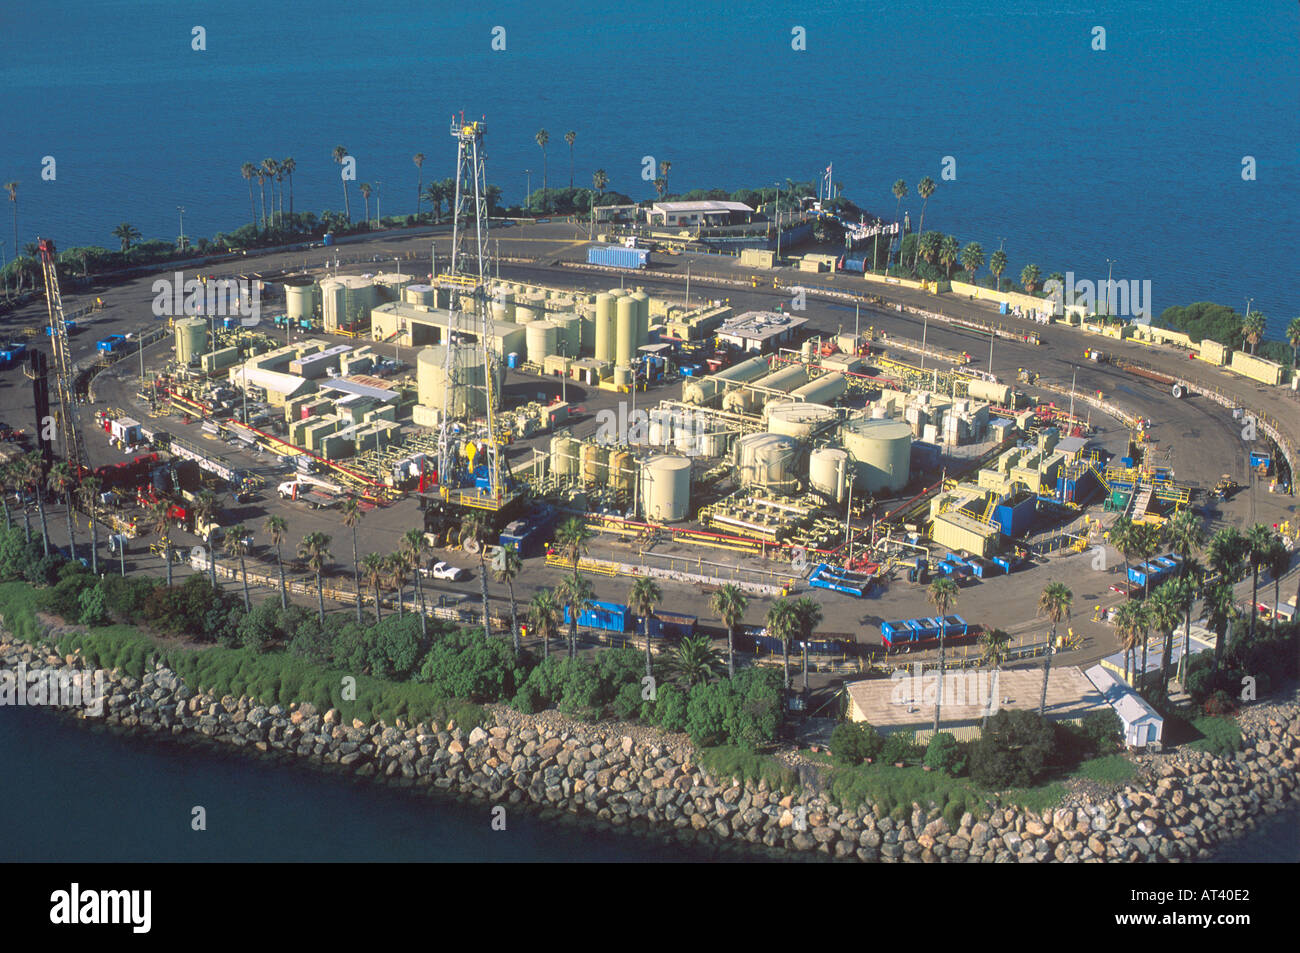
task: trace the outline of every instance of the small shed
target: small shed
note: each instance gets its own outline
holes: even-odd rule
[[[1123,728],[1125,744],[1132,749],[1160,743],[1162,737],[1163,719],[1151,706],[1127,685],[1098,663],[1084,673],[1120,718]]]

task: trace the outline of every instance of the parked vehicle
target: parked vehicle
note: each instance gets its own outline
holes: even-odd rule
[[[467,575],[464,569],[450,565],[444,561],[438,561],[433,566],[422,569],[424,574],[435,579],[456,582],[463,581]]]

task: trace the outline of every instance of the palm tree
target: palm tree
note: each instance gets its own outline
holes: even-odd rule
[[[586,525],[584,521],[577,517],[570,517],[560,524],[556,532],[555,546],[564,558],[570,562],[572,569],[576,574],[581,557],[587,553],[587,543],[593,538],[594,534]]]
[[[1265,564],[1273,578],[1274,588],[1273,623],[1272,627],[1275,634],[1277,627],[1277,610],[1279,605],[1281,577],[1289,570],[1291,557],[1291,553],[1286,547],[1281,536],[1274,536],[1265,559]]]
[[[412,527],[403,534],[400,541],[401,548],[408,558],[413,568],[415,589],[420,616],[422,638],[427,638],[427,616],[422,587],[421,568],[428,550],[428,543],[423,530],[418,527]]]
[[[668,659],[666,667],[677,683],[688,691],[696,685],[712,681],[719,677],[722,666],[721,660],[717,652],[713,650],[707,637],[702,635],[684,638],[673,654]]]
[[[1244,577],[1244,564],[1248,551],[1248,543],[1244,535],[1234,527],[1228,527],[1218,531],[1212,536],[1206,549],[1207,560],[1219,578],[1222,591],[1206,592],[1207,609],[1214,610],[1213,602],[1231,606],[1233,599],[1233,587]],[[1223,611],[1218,614],[1222,627],[1215,627],[1216,635],[1215,658],[1217,663],[1220,658],[1229,611],[1221,605]]]
[[[989,269],[995,280],[994,287],[995,290],[1001,290],[1001,276],[1007,267],[1008,261],[1006,254],[1000,249],[992,253],[989,262]]]
[[[417,168],[418,177],[417,182],[417,198],[416,217],[418,222],[420,212],[420,206],[423,190],[422,169],[425,159],[425,154],[421,152],[417,152],[413,157],[413,162]]]
[[[1250,346],[1253,355],[1259,342],[1263,337],[1267,320],[1266,316],[1261,312],[1253,311],[1243,319],[1241,334]]]
[[[1193,555],[1205,545],[1206,539],[1204,529],[1200,519],[1192,510],[1184,509],[1177,513],[1167,524],[1167,533],[1169,544],[1180,561],[1179,578],[1189,583],[1191,591],[1185,606],[1184,645],[1181,661],[1185,665],[1190,649],[1190,615],[1200,583],[1201,567]]]
[[[160,500],[150,506],[147,512],[148,522],[158,535],[166,570],[167,587],[171,589],[172,581],[171,536],[172,525],[170,516],[171,504],[166,500]]]
[[[241,176],[245,179],[248,184],[248,190],[250,202],[250,221],[256,223],[257,219],[256,208],[252,191],[252,181],[256,174],[257,168],[252,162],[245,162],[241,165],[240,172]]]
[[[336,145],[332,151],[332,155],[333,161],[340,166],[341,171],[344,160],[348,157],[348,151],[343,145]],[[345,201],[345,212],[348,222],[351,223],[350,208],[350,202],[346,186],[346,182],[341,173],[340,177]]]
[[[488,520],[482,515],[475,513],[466,518],[461,524],[460,546],[477,553],[479,561],[479,575],[481,590],[483,626],[485,639],[491,636],[491,626],[487,582],[486,559],[486,541],[490,528]],[[467,545],[471,540],[472,546]]]
[[[608,184],[609,180],[606,170],[602,168],[596,170],[593,174],[592,179],[593,185],[598,195],[602,194]]]
[[[290,221],[292,222],[294,218],[294,203],[293,174],[296,169],[296,160],[292,157],[287,157],[280,162],[280,168],[288,178],[290,195],[289,212]]]
[[[892,193],[896,198],[896,216],[895,220],[899,225],[899,246],[901,255],[901,245],[903,237],[901,230],[901,200],[908,195],[908,187],[905,181],[901,178],[896,180],[891,189]]]
[[[425,198],[430,204],[433,212],[435,225],[440,222],[442,202],[448,197],[444,185],[440,182],[431,182],[429,186],[425,189]]]
[[[198,495],[194,504],[194,517],[197,524],[211,525],[215,520],[219,511],[219,505],[216,497],[210,490],[203,490]],[[210,583],[213,589],[217,589],[216,574],[216,549],[213,538],[213,533],[210,528],[203,538],[209,549]]]
[[[811,639],[812,634],[821,623],[823,618],[822,611],[818,603],[807,597],[802,597],[794,602],[794,609],[798,624],[798,633],[803,644],[803,665],[802,688],[805,694],[808,690],[808,643]]]
[[[1218,668],[1223,646],[1230,622],[1236,613],[1233,589],[1231,584],[1222,579],[1205,587],[1203,595],[1207,620],[1216,634],[1215,649],[1215,668]]]
[[[996,695],[1000,676],[1001,666],[1009,656],[1010,634],[999,628],[994,628],[985,631],[981,638],[980,646],[981,650],[980,663],[993,666],[994,674],[990,687],[990,695],[983,718],[983,726],[987,727],[987,723]]]
[[[1137,675],[1136,666],[1138,645],[1145,642],[1149,628],[1149,623],[1145,603],[1135,600],[1128,600],[1120,605],[1115,611],[1115,626],[1124,654],[1124,677],[1133,685],[1137,685]]]
[[[1109,530],[1107,535],[1109,543],[1119,551],[1123,559],[1124,573],[1122,581],[1127,584],[1128,580],[1129,562],[1130,556],[1136,552],[1136,537],[1133,531],[1133,524],[1127,515],[1121,515],[1114,522]]]
[[[34,451],[21,458],[20,469],[23,483],[31,487],[36,498],[40,517],[44,556],[49,557],[49,536],[44,504],[45,471],[43,458],[39,452]]]
[[[985,256],[982,246],[977,242],[969,242],[961,251],[960,258],[962,266],[966,272],[968,281],[972,284],[976,283],[975,273],[985,264]]]
[[[664,198],[667,188],[667,180],[661,176],[653,180],[653,185],[656,190],[657,195],[660,200]]]
[[[1293,366],[1300,367],[1300,317],[1296,317],[1291,319],[1286,329],[1285,334],[1286,341],[1293,349]]]
[[[542,212],[546,211],[547,168],[547,158],[546,147],[549,141],[549,133],[543,128],[536,133],[535,139],[543,153],[544,164],[543,177],[543,207]]]
[[[572,576],[562,582],[559,588],[559,598],[568,607],[570,640],[569,649],[569,658],[576,658],[577,648],[577,623],[579,618],[591,605],[595,597],[594,588],[586,578],[575,572]]]
[[[332,558],[329,548],[332,537],[321,532],[311,532],[304,537],[298,548],[298,555],[315,575],[318,589],[318,619],[323,625],[324,619],[323,588],[323,571]]]
[[[358,187],[365,203],[365,220],[367,229],[370,229],[370,223],[368,207],[368,202],[369,198],[372,193],[372,188],[370,184],[363,182]]]
[[[790,687],[789,666],[789,650],[790,642],[798,628],[799,621],[792,603],[787,598],[779,598],[769,609],[766,619],[767,633],[781,641],[783,653],[784,687],[788,693]]]
[[[659,163],[660,176],[663,178],[665,192],[667,189],[669,180],[669,176],[672,166],[672,161],[664,160]]]
[[[959,592],[956,582],[949,577],[941,576],[930,583],[927,592],[927,600],[936,608],[940,621],[938,667],[939,689],[936,693],[936,702],[933,732],[937,734],[939,730],[940,720],[941,700],[943,692],[946,639],[946,617],[950,609],[955,606]]]
[[[634,615],[640,616],[642,621],[642,632],[645,644],[646,676],[653,676],[652,659],[649,631],[650,618],[655,608],[662,600],[662,590],[651,577],[641,576],[636,579],[629,592],[628,605]]]
[[[412,569],[409,556],[404,551],[395,551],[387,556],[385,562],[388,581],[397,594],[398,617],[403,617],[404,607],[404,590],[407,579]]]
[[[923,205],[918,230],[918,236],[924,236],[924,219],[929,197],[932,196],[936,188],[934,181],[927,175],[918,183],[917,190],[918,194],[923,200]],[[913,270],[915,271],[917,264],[916,256],[914,256]]]
[[[382,604],[381,587],[384,583],[387,571],[386,562],[383,556],[373,552],[368,554],[361,560],[360,567],[365,583],[373,589],[375,597],[376,611],[376,621],[382,621]]]
[[[1045,715],[1047,689],[1050,672],[1051,658],[1055,651],[1057,626],[1060,621],[1069,619],[1073,593],[1063,583],[1051,582],[1043,589],[1038,604],[1039,613],[1046,616],[1050,623],[1050,632],[1049,643],[1044,659],[1042,688],[1040,697],[1039,716]]]
[[[90,518],[91,539],[90,543],[92,572],[98,575],[97,550],[98,539],[97,508],[102,481],[93,475],[87,475],[82,478],[79,487],[82,505],[86,508]]]
[[[563,137],[569,148],[570,154],[570,190],[574,189],[574,167],[573,148],[576,137],[576,132],[571,130],[566,132]]]
[[[72,497],[75,482],[69,464],[63,460],[52,465],[46,477],[47,485],[52,493],[63,496],[66,504],[66,518],[69,541],[69,551],[70,557],[74,562],[77,558]]]
[[[1183,603],[1187,595],[1183,579],[1170,579],[1159,586],[1145,605],[1152,629],[1163,637],[1162,645],[1163,653],[1161,672],[1162,695],[1167,693],[1168,677],[1170,656],[1172,651],[1173,633],[1183,613]]]
[[[930,233],[922,233],[918,236],[917,247],[917,255],[922,258],[933,264],[936,255],[939,247],[941,237],[938,233],[932,232]]]
[[[514,580],[522,569],[522,560],[515,544],[506,544],[501,549],[500,559],[494,562],[494,570],[497,580],[506,584],[510,603],[512,644],[514,655],[519,656],[520,644],[516,602],[513,586]]]
[[[1026,265],[1022,270],[1021,275],[1021,283],[1027,293],[1033,294],[1041,278],[1041,273],[1039,267],[1035,264],[1031,263]]]
[[[710,608],[718,614],[727,632],[727,658],[728,676],[734,678],[735,673],[734,654],[734,636],[736,628],[743,618],[748,602],[746,597],[736,584],[724,583],[711,597]]]
[[[560,624],[563,618],[563,606],[557,598],[554,590],[541,589],[535,592],[527,607],[528,625],[542,637],[544,659],[549,657],[549,642],[558,634]]]
[[[282,609],[287,609],[287,590],[282,553],[282,544],[288,537],[288,524],[284,517],[277,515],[271,515],[265,520],[264,531],[275,547],[279,576],[281,603]]]
[[[247,539],[250,531],[243,523],[227,529],[225,540],[225,547],[228,554],[234,557],[238,558],[242,580],[245,612],[250,612],[251,608],[245,559],[248,548]]]
[[[261,212],[261,228],[264,233],[269,230],[269,223],[266,204],[265,187],[267,176],[265,169],[259,167],[256,171],[256,178],[259,185]]]
[[[954,235],[944,235],[940,241],[938,252],[938,259],[945,269],[945,277],[951,281],[953,267],[957,261],[960,253],[959,243]]]
[[[121,244],[121,252],[124,254],[128,251],[132,243],[141,237],[139,230],[129,223],[123,222],[114,228],[111,233],[115,237],[119,239]]]
[[[278,163],[272,158],[265,158],[261,163],[259,169],[264,178],[271,181],[271,218],[270,225],[274,228],[275,214],[275,184],[278,171]]]
[[[11,203],[13,234],[13,246],[15,257],[17,257],[19,248],[17,217],[17,190],[19,182],[15,180],[11,180],[4,183],[3,187],[6,192]]]
[[[1133,524],[1131,532],[1133,536],[1134,551],[1136,556],[1144,562],[1148,561],[1160,547],[1163,535],[1163,526],[1146,522]],[[1150,575],[1148,572],[1144,581],[1144,599],[1150,595]]]
[[[1256,523],[1247,530],[1245,537],[1247,548],[1246,554],[1252,573],[1252,590],[1251,613],[1247,637],[1253,638],[1255,630],[1255,623],[1258,613],[1258,583],[1260,569],[1267,564],[1274,537],[1272,529],[1261,523]]]
[[[349,496],[341,506],[341,523],[351,531],[353,555],[354,585],[356,592],[356,619],[359,624],[362,620],[362,606],[359,563],[358,562],[357,529],[365,514],[355,496]]]

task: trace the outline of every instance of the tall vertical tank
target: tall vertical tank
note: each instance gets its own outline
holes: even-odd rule
[[[844,423],[841,427],[841,442],[851,459],[855,473],[854,489],[859,492],[900,491],[906,486],[909,477],[912,434],[910,425],[902,421],[858,418]]]
[[[825,447],[813,450],[809,457],[809,489],[822,495],[836,503],[844,502],[846,495],[846,478],[850,464],[847,452],[839,448]]]
[[[523,325],[535,322],[539,319],[539,314],[535,308],[516,303],[515,308],[515,323]]]
[[[557,326],[557,351],[559,342],[563,342],[562,354],[567,357],[574,358],[578,357],[580,353],[580,319],[576,314],[562,312],[552,313],[550,320]]]
[[[402,299],[406,304],[429,307],[434,307],[436,302],[435,289],[429,284],[408,284],[402,290]]]
[[[641,470],[641,497],[644,514],[647,519],[658,522],[672,522],[686,519],[689,513],[691,463],[688,458],[674,455],[659,455],[650,458]]]
[[[798,441],[789,436],[769,433],[756,433],[743,436],[735,443],[735,458],[741,485],[787,494],[792,493],[797,489],[799,448]]]
[[[573,477],[579,475],[580,465],[580,446],[577,441],[567,435],[554,435],[550,443],[550,462],[552,474],[559,477]]]
[[[398,273],[382,273],[374,275],[372,281],[376,290],[377,299],[380,303],[403,300],[404,289],[412,283],[414,276]]]
[[[639,290],[629,295],[636,304],[637,314],[637,337],[638,347],[649,343],[649,327],[650,323],[649,308],[649,295],[643,291]]]
[[[608,448],[593,444],[583,444],[582,449],[582,478],[584,482],[591,484],[605,484],[608,480],[608,468],[609,452]]]
[[[616,328],[615,297],[608,293],[596,294],[594,346],[596,360],[611,363],[615,361]]]
[[[630,365],[635,357],[639,343],[637,339],[638,325],[637,303],[629,296],[617,297],[616,312],[616,330],[615,363],[623,365]]]
[[[452,345],[452,379],[448,378],[446,366],[446,349],[442,344],[422,349],[417,356],[417,399],[420,404],[440,411],[443,407],[445,391],[448,411],[451,416],[461,418],[486,414],[486,377],[480,353],[475,345]],[[500,366],[493,366],[493,393],[500,393]]]
[[[196,360],[207,350],[208,325],[205,319],[194,317],[176,319],[174,326],[175,338],[175,356],[178,364],[187,365]]]
[[[528,362],[541,365],[546,357],[556,353],[558,337],[558,328],[549,321],[533,321],[525,326],[525,334],[526,350]]]
[[[314,280],[305,276],[296,276],[285,279],[283,284],[286,302],[285,312],[288,318],[293,321],[311,318],[316,311],[319,298],[319,290]]]
[[[339,327],[368,318],[371,310],[379,304],[379,294],[372,280],[357,276],[341,276],[322,281],[322,313],[325,331],[334,333]]]
[[[609,456],[608,473],[608,483],[617,492],[630,493],[636,471],[635,465],[631,454],[625,451],[611,451]]]

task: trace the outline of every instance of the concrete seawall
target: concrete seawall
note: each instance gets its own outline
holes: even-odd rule
[[[490,708],[495,724],[467,730],[454,724],[343,724],[338,711],[317,712],[312,705],[265,706],[248,697],[220,697],[191,688],[173,672],[159,665],[139,680],[118,670],[108,673],[104,712],[99,718],[75,709],[75,716],[120,732],[163,735],[185,742],[218,744],[261,756],[295,761],[380,782],[530,811],[710,848],[737,848],[749,856],[874,861],[1169,861],[1207,859],[1215,848],[1256,827],[1259,819],[1300,802],[1296,766],[1300,751],[1300,704],[1255,705],[1240,717],[1246,747],[1229,759],[1186,750],[1141,764],[1146,780],[1095,796],[1070,795],[1063,806],[1038,813],[994,802],[986,818],[965,814],[952,826],[934,809],[889,813],[866,805],[854,810],[839,808],[823,793],[822,770],[808,763],[798,768],[799,788],[791,793],[711,775],[698,764],[690,740],[639,726],[576,723],[551,711],[530,717],[498,705]],[[87,668],[77,656],[59,657],[0,632],[0,670],[74,670]]]

